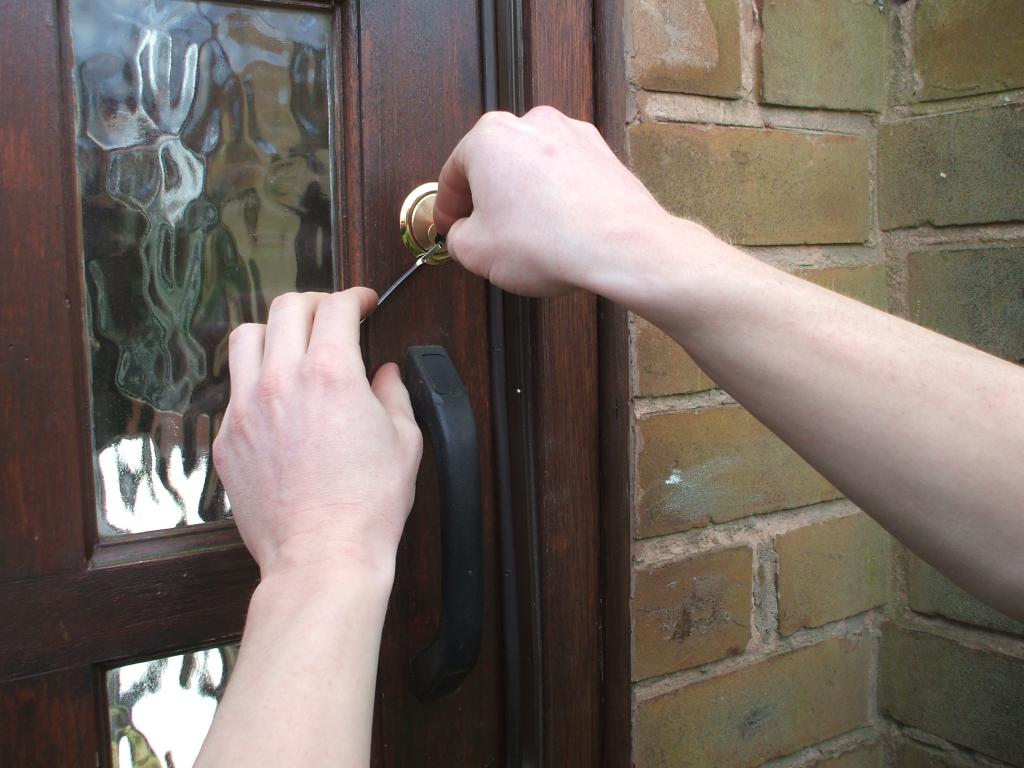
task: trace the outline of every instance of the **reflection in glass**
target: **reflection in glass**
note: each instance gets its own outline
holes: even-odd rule
[[[228,400],[227,335],[239,323],[264,319],[271,298],[288,290],[331,290],[334,284],[331,219],[329,15],[301,11],[174,0],[71,0],[71,20],[78,108],[78,172],[81,191],[98,508],[102,534],[146,531],[208,521],[228,515],[230,507],[210,461],[210,448]]]
[[[195,762],[236,661],[238,645],[230,645],[125,666],[108,671],[107,684],[113,768],[189,768]]]

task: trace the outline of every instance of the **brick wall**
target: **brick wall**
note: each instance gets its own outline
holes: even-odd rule
[[[884,766],[1024,766],[1024,627],[978,603],[912,556],[743,410],[663,334],[640,318],[631,318],[633,557],[632,603],[634,761],[641,766],[880,768]],[[1015,361],[1024,362],[1024,3],[1019,0],[915,0],[902,4],[861,0],[627,0],[628,146],[632,166],[669,210],[700,221],[761,258],[807,278]]]

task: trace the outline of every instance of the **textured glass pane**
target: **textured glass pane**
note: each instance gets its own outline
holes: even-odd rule
[[[235,664],[238,649],[237,644],[124,666],[107,672],[112,761],[113,768],[189,768],[195,761]]]
[[[230,505],[211,467],[210,447],[228,399],[227,335],[240,322],[264,320],[271,298],[288,290],[331,290],[334,284],[331,226],[329,15],[301,11],[173,0],[71,0],[71,21],[78,109],[78,169],[82,203],[93,421],[100,528],[105,535],[162,529],[229,516]]]

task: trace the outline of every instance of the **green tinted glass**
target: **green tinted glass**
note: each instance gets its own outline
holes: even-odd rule
[[[227,335],[238,323],[264,320],[272,297],[288,290],[331,290],[336,283],[332,238],[330,14],[179,0],[72,0],[70,9],[77,108],[77,160],[81,199],[94,443],[100,530],[105,535],[161,529],[219,519],[230,514],[230,505],[212,468],[210,448],[228,400]]]

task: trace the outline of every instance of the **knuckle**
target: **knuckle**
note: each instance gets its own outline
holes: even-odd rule
[[[408,418],[403,422],[407,425],[406,430],[406,439],[413,456],[418,459],[421,456],[423,448],[423,435],[420,428],[414,419]]]
[[[554,107],[547,105],[539,105],[532,108],[527,114],[529,116],[534,118],[547,119],[560,118],[564,117],[562,113]]]
[[[517,118],[509,112],[497,111],[491,111],[483,114],[478,120],[474,132],[476,135],[473,139],[487,139],[496,140],[496,137],[506,132],[513,124]]]
[[[334,293],[327,297],[324,301],[328,302],[333,305],[341,307],[354,306],[358,306],[358,299],[352,288]]]
[[[231,452],[229,440],[225,435],[224,429],[214,438],[212,445],[211,451],[214,464],[218,471],[223,472],[223,470],[228,464]]]
[[[239,449],[242,444],[251,443],[257,429],[255,422],[257,417],[257,409],[252,403],[234,401],[229,405],[230,418],[226,420],[214,441],[214,447],[219,443],[222,460],[229,460]]]
[[[268,402],[275,401],[283,397],[287,389],[287,381],[283,372],[276,368],[268,367],[262,372],[256,386],[256,393],[259,400],[263,402]]]
[[[477,124],[483,126],[503,125],[513,117],[510,112],[498,110],[492,110],[481,115]]]
[[[229,345],[233,343],[237,344],[251,336],[259,333],[263,325],[250,322],[241,324],[234,328],[229,335]]]
[[[340,356],[330,349],[319,349],[308,354],[302,364],[302,373],[307,380],[322,385],[334,385],[346,379],[345,367],[340,363]]]
[[[302,304],[304,300],[302,294],[295,292],[287,292],[279,295],[273,299],[270,309],[271,313],[277,312],[294,308]]]
[[[221,428],[218,432],[218,439],[222,434],[230,446],[236,436],[246,434],[250,428],[253,416],[253,406],[248,401],[234,396],[230,402]]]
[[[344,323],[349,322],[359,317],[361,304],[357,293],[353,292],[353,288],[330,295],[321,304],[319,309],[329,309],[330,317]]]

